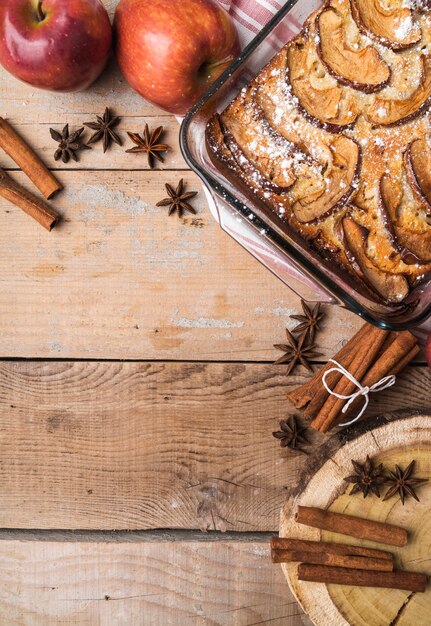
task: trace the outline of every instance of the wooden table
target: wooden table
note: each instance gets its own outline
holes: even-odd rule
[[[278,354],[272,344],[282,342],[290,314],[299,308],[299,299],[222,232],[209,213],[202,191],[194,201],[198,214],[179,220],[154,204],[165,196],[164,183],[176,184],[182,176],[190,189],[201,189],[198,179],[187,169],[178,149],[178,123],[131,92],[112,60],[102,78],[86,94],[55,95],[30,89],[1,71],[0,110],[35,147],[66,187],[54,203],[63,216],[62,223],[50,234],[13,206],[0,200],[0,417],[0,625],[179,625],[299,625],[301,612],[290,594],[279,567],[269,564],[268,537],[278,529],[279,512],[288,488],[295,484],[304,457],[281,450],[271,433],[289,412],[285,397],[290,386],[303,382],[308,374],[300,368],[287,380],[282,366],[271,365]],[[123,149],[115,145],[105,156],[99,143],[68,166],[54,163],[49,128],[77,127],[101,113],[109,105],[122,119]],[[368,414],[429,404],[430,373],[421,360],[408,368],[395,387],[374,397]],[[161,169],[150,171],[143,156],[126,154],[126,130],[142,132],[145,122],[152,128],[162,124],[172,149]],[[357,317],[341,309],[330,308],[320,342],[324,361],[362,324]],[[32,185],[3,153],[0,163],[30,190]]]

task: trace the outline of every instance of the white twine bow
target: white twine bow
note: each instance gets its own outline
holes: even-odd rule
[[[369,394],[381,391],[395,384],[396,380],[396,376],[392,374],[381,379],[370,387],[366,386],[362,386],[358,380],[353,375],[334,359],[329,360],[337,366],[330,369],[325,372],[322,378],[322,382],[328,393],[340,399],[345,399],[349,401],[346,404],[342,409],[342,413],[346,413],[354,400],[360,396],[364,396],[365,402],[359,414],[350,421],[340,424],[342,426],[346,426],[358,421],[366,409],[369,402]],[[358,388],[358,390],[349,395],[338,394],[329,387],[326,381],[326,376],[335,371],[340,372]]]

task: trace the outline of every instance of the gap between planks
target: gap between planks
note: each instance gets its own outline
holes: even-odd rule
[[[212,364],[216,363],[222,365],[226,364],[237,365],[274,365],[274,360],[257,360],[237,359],[239,360],[218,359],[217,361],[206,359],[156,359],[108,358],[85,357],[81,358],[37,357],[20,357],[16,356],[0,355],[0,362],[33,363],[39,363],[43,362],[54,363],[62,363],[66,362],[75,363],[127,363],[149,364],[168,363],[201,364]],[[424,357],[421,353],[415,358],[423,359],[423,361],[409,363],[407,367],[423,368],[427,368],[428,366],[424,359]],[[329,361],[326,359],[309,361],[310,365],[318,367],[323,366]]]
[[[263,532],[257,532],[207,531],[176,529],[167,529],[135,531],[74,530],[60,529],[14,529],[2,528],[0,532],[0,542],[13,540],[22,541],[90,542],[113,542],[122,543],[145,542],[216,542],[220,541],[241,543],[258,542],[269,545],[271,537],[278,534],[278,530]]]

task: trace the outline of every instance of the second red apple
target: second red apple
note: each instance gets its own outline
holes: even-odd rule
[[[182,115],[192,106],[213,81],[220,75],[239,53],[240,49],[236,29],[229,15],[213,0],[121,0],[117,7],[114,20],[116,56],[120,67],[129,84],[147,100],[174,114]]]

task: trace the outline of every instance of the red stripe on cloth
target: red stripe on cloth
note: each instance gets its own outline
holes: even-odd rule
[[[251,32],[255,34],[257,34],[261,31],[253,25],[240,15],[237,13],[236,8],[235,6],[232,6],[230,10],[230,14],[235,17],[235,20],[240,24],[246,28]]]
[[[265,6],[258,0],[219,0],[219,2],[224,8],[228,10],[233,19],[237,24],[242,26],[245,31],[249,33],[249,41],[256,34],[258,34],[263,26],[272,18],[274,14],[268,7],[268,4],[278,11],[285,0],[265,0]],[[290,15],[278,25],[274,33],[274,38],[268,39],[268,43],[277,52],[281,45],[287,42],[301,30],[302,25]],[[280,41],[274,41],[275,37]]]
[[[261,5],[257,2],[250,3],[250,0],[236,0],[235,4],[234,6],[242,11],[257,22],[262,26],[263,26],[273,17],[273,13],[265,7]]]

